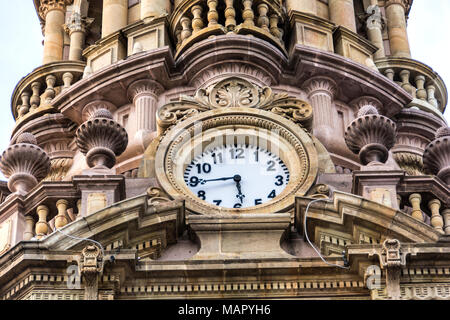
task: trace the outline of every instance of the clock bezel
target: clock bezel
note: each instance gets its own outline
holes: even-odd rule
[[[264,110],[247,108],[227,108],[207,111],[188,118],[171,128],[162,139],[155,155],[156,176],[159,183],[166,193],[178,199],[185,200],[186,209],[192,212],[203,214],[261,213],[284,212],[293,208],[295,195],[305,195],[315,181],[318,173],[318,155],[313,143],[307,132],[294,123],[280,116]],[[186,161],[186,154],[192,154],[190,159],[204,152],[206,146],[200,147],[207,140],[203,139],[218,136],[223,136],[223,132],[230,132],[235,128],[238,133],[245,133],[258,132],[264,136],[269,132],[278,134],[282,152],[278,155],[288,168],[290,173],[290,180],[288,184],[280,194],[272,200],[256,206],[241,208],[229,208],[219,207],[198,198],[188,187],[183,179],[184,171],[190,161]],[[261,135],[258,139],[265,139]]]

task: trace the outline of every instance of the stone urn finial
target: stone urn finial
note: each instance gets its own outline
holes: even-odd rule
[[[370,163],[384,163],[388,160],[389,150],[394,146],[396,139],[396,126],[394,122],[386,117],[379,114],[377,109],[373,106],[367,105],[361,108],[358,113],[358,117],[347,127],[344,138],[348,147],[353,153],[358,154],[362,164],[366,165]]]
[[[450,185],[450,127],[443,127],[438,129],[436,133],[435,139],[430,143],[426,146],[423,156],[423,162],[425,171],[438,176],[441,179],[448,185]]]
[[[110,169],[115,165],[116,157],[124,152],[128,143],[128,135],[125,129],[113,119],[111,112],[106,109],[102,108],[94,111],[89,119],[81,125],[76,132],[76,139],[78,147],[82,153],[86,155],[86,160],[89,167],[96,169]]]
[[[22,133],[17,139],[15,144],[9,146],[3,153],[0,158],[0,170],[8,179],[8,187],[11,192],[22,195],[25,195],[42,180],[46,177],[50,170],[51,162],[46,152],[37,145],[36,138],[30,133]]]

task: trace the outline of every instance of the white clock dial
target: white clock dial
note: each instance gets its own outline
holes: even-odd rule
[[[255,206],[265,203],[274,199],[282,192],[289,182],[289,170],[279,157],[267,150],[251,145],[224,145],[206,151],[196,157],[186,168],[184,174],[184,180],[190,190],[200,199],[215,205],[226,208],[243,208]]]

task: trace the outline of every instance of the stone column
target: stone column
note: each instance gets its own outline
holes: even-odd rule
[[[288,13],[292,10],[303,12],[315,15],[317,14],[317,8],[316,1],[306,0],[287,0],[286,3]]]
[[[102,23],[102,37],[105,37],[121,29],[127,25],[128,21],[128,0],[103,0]]]
[[[170,0],[141,0],[141,5],[140,14],[141,20],[145,20],[152,17],[158,17],[165,14],[170,14],[171,10],[171,4]]]
[[[136,137],[141,138],[144,146],[149,142],[150,134],[156,132],[156,116],[158,96],[163,92],[163,87],[158,82],[148,79],[142,79],[144,80],[139,80],[131,84],[128,89],[128,96],[130,100],[132,100],[136,110],[135,112],[136,116]]]
[[[404,1],[396,0],[388,0],[385,5],[387,24],[390,46],[390,50],[393,56],[398,57],[403,57],[410,58],[411,56],[407,33],[406,24],[406,20],[405,13],[406,9]]]
[[[385,52],[383,38],[382,34],[383,26],[381,13],[380,8],[376,5],[372,5],[367,8],[367,13],[371,15],[367,18],[366,25],[368,37],[371,42],[379,48],[374,54],[374,59],[379,59],[385,57]]]
[[[356,26],[354,8],[353,0],[329,0],[328,2],[329,8],[329,12],[330,20],[338,25],[343,26],[356,33]]]
[[[56,0],[52,1],[41,1],[39,12],[40,16],[45,20],[43,63],[44,64],[62,60],[63,56],[64,31],[63,27],[65,20],[65,16],[66,6],[72,2],[71,0]]]
[[[322,143],[326,144],[331,141],[336,136],[335,129],[336,118],[335,111],[332,106],[333,99],[337,91],[337,86],[333,79],[323,76],[319,76],[311,79],[304,85],[314,111],[314,118],[313,133]]]
[[[86,18],[82,18],[79,12],[74,12],[71,17],[71,20],[69,24],[65,25],[65,31],[69,34],[70,38],[70,43],[69,60],[82,61],[82,52],[84,48],[86,30],[89,25],[93,22],[93,19]]]

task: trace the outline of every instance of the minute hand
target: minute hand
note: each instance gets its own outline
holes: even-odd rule
[[[233,177],[225,177],[221,178],[212,179],[204,180],[200,180],[200,184],[202,184],[202,185],[206,183],[206,182],[217,181],[222,181],[231,180],[235,178]]]

